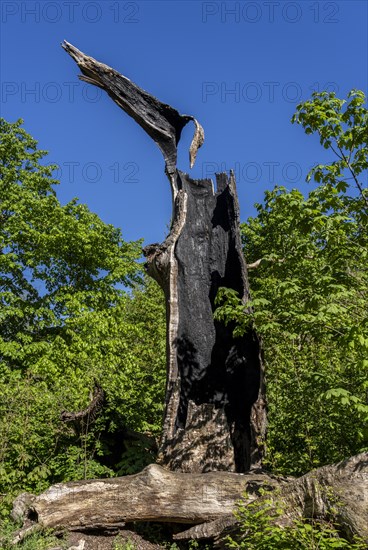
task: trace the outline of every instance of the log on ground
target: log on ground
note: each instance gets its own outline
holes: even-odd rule
[[[279,489],[275,494],[275,500],[282,500],[286,505],[286,517],[281,519],[283,524],[302,518],[311,519],[316,518],[330,522],[332,520],[345,537],[351,541],[356,534],[368,542],[368,453],[366,452],[336,464],[326,466],[312,471],[298,479],[277,477],[260,471],[243,474],[228,472],[216,472],[190,474],[169,471],[154,463],[138,474],[117,478],[72,482],[54,485],[39,496],[29,498],[26,506],[34,527],[82,531],[90,529],[110,529],[123,528],[125,524],[137,521],[167,522],[183,524],[183,531],[174,537],[178,539],[212,538],[221,543],[228,532],[235,533],[238,528],[232,517],[237,501],[246,493],[246,503],[261,498],[260,489]],[[24,532],[31,527],[28,520],[23,528]],[[14,510],[23,509],[16,500]],[[21,532],[17,540],[23,539]]]
[[[116,478],[71,482],[53,485],[41,495],[34,497],[29,507],[29,516],[43,528],[69,529],[80,530],[94,528],[111,528],[135,521],[148,521],[182,523],[192,525],[215,520],[232,513],[236,502],[246,490],[250,500],[257,498],[261,486],[273,487],[281,483],[278,478],[262,473],[239,474],[228,472],[211,472],[204,474],[190,474],[171,472],[153,463],[138,474]]]

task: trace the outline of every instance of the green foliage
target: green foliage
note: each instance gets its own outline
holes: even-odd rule
[[[311,100],[299,105],[291,121],[302,125],[307,134],[317,133],[324,148],[332,151],[337,159],[326,165],[316,165],[307,176],[307,182],[313,177],[317,183],[333,186],[337,191],[345,192],[350,185],[349,180],[357,188],[365,208],[365,215],[367,215],[368,197],[367,190],[360,181],[360,177],[368,167],[368,112],[365,106],[366,100],[364,93],[358,90],[352,90],[348,95],[348,100],[337,99],[334,92],[314,92]]]
[[[141,254],[141,241],[129,243],[123,241],[120,230],[106,224],[75,199],[63,206],[58,201],[54,188],[57,183],[52,177],[52,167],[41,164],[46,152],[37,150],[37,143],[21,127],[21,120],[12,125],[1,119],[0,124],[0,381],[0,492],[41,491],[52,482],[114,475],[131,471],[134,452],[138,465],[152,461],[154,454],[149,445],[130,446],[125,465],[122,461],[129,444],[125,439],[126,427],[155,439],[160,429],[162,412],[165,374],[165,312],[161,292],[155,284],[144,280],[138,260]],[[96,380],[107,396],[103,409],[95,419],[90,419],[77,431],[60,419],[61,411],[83,411],[88,405]]]
[[[265,203],[257,205],[258,215],[242,225],[242,234],[247,262],[253,263],[259,260],[257,268],[249,270],[252,299],[253,313],[247,316],[244,306],[233,291],[224,288],[218,296],[217,318],[227,321],[236,320],[236,334],[242,334],[250,322],[255,324],[264,342],[269,412],[268,461],[273,468],[285,473],[300,474],[320,465],[336,461],[366,449],[368,444],[368,404],[366,400],[368,385],[368,318],[367,314],[368,264],[366,191],[359,179],[366,175],[367,161],[367,110],[363,107],[364,95],[356,91],[349,94],[350,100],[343,111],[344,102],[327,93],[314,94],[312,100],[301,105],[293,119],[303,125],[308,133],[318,132],[322,144],[337,150],[339,159],[325,166],[319,165],[310,172],[320,184],[305,198],[300,191],[278,187],[265,193]],[[354,171],[350,179],[344,178],[344,171]]]
[[[274,495],[265,493],[263,497],[247,504],[245,500],[239,502],[235,514],[240,523],[240,534],[234,537],[228,537],[226,545],[230,548],[237,548],[249,550],[329,550],[336,549],[364,550],[366,545],[358,541],[351,543],[340,537],[332,523],[325,523],[315,520],[308,522],[304,520],[285,520],[286,514],[286,509],[280,498]]]
[[[22,542],[21,545],[22,550],[49,550],[52,548],[67,548],[68,546],[65,540],[55,536],[52,530],[45,530],[39,529],[28,534]],[[19,526],[10,521],[6,521],[1,525],[0,538],[0,545],[1,550],[14,550],[14,545],[12,542],[15,536],[16,531]]]
[[[135,550],[135,548],[136,548],[134,544],[131,540],[125,541],[121,541],[120,542],[119,537],[117,537],[114,542],[113,545],[113,550]]]

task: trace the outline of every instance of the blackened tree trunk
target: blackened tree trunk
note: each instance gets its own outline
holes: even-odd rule
[[[148,273],[156,279],[164,291],[167,305],[167,376],[166,403],[159,462],[173,470],[188,472],[203,472],[217,470],[244,472],[261,463],[266,421],[262,362],[259,338],[251,327],[243,337],[233,338],[232,328],[214,320],[215,298],[219,287],[235,289],[246,303],[249,297],[246,267],[242,251],[239,229],[239,210],[234,176],[223,174],[216,175],[217,191],[210,180],[194,180],[176,169],[177,147],[182,128],[191,120],[195,123],[195,133],[190,150],[190,162],[193,166],[198,149],[204,141],[204,130],[192,116],[182,115],[168,105],[162,103],[113,69],[84,54],[65,41],[63,46],[78,64],[83,74],[80,78],[105,90],[116,103],[139,123],[158,145],[163,153],[173,196],[173,213],[170,233],[163,243],[146,246],[145,251]]]
[[[262,373],[259,341],[253,329],[242,337],[234,339],[231,327],[213,320],[215,297],[220,286],[235,289],[246,300],[249,296],[245,263],[243,257],[239,232],[238,207],[234,177],[223,174],[217,175],[217,193],[213,188],[212,180],[191,180],[187,174],[177,172],[176,184],[178,191],[174,209],[174,218],[170,234],[163,244],[150,246],[145,249],[149,272],[160,284],[165,292],[167,307],[167,345],[168,369],[165,419],[159,460],[174,470],[191,471],[227,470],[243,472],[260,461],[265,412],[262,391]]]

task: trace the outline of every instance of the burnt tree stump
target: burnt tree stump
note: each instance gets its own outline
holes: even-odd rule
[[[173,212],[170,233],[163,243],[149,245],[144,249],[147,271],[160,285],[165,293],[167,313],[167,373],[166,404],[158,462],[172,470],[187,472],[204,472],[220,470],[244,472],[261,464],[266,422],[266,412],[260,342],[254,329],[250,328],[242,337],[233,338],[233,327],[214,320],[215,298],[219,287],[235,289],[246,303],[249,299],[248,279],[239,230],[239,209],[234,175],[220,174],[216,176],[217,190],[210,179],[194,180],[176,168],[178,142],[183,127],[191,120],[195,125],[195,133],[190,149],[190,165],[194,164],[198,148],[204,143],[204,133],[202,127],[192,116],[179,114],[176,110],[153,97],[115,70],[81,52],[65,41],[63,47],[77,63],[82,72],[81,79],[105,90],[112,99],[144,129],[160,148],[163,154],[173,197]]]

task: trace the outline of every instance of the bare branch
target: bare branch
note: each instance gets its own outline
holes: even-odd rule
[[[250,264],[247,264],[247,269],[255,269],[259,267],[262,262],[266,261],[272,263],[282,263],[286,261],[286,259],[285,258],[277,259],[273,259],[261,258]]]
[[[158,145],[165,158],[167,175],[171,176],[175,174],[177,158],[177,146],[180,139],[182,129],[189,121],[193,121],[196,127],[194,137],[190,149],[190,162],[192,167],[195,161],[197,151],[204,142],[204,129],[192,115],[182,115],[168,104],[163,103],[147,92],[139,87],[129,79],[112,68],[83,53],[65,40],[61,45],[65,50],[76,62],[83,73],[79,78],[106,91],[113,101],[136,121]]]
[[[103,389],[96,383],[95,385],[93,397],[88,407],[82,411],[76,412],[72,412],[62,411],[60,417],[63,422],[76,422],[81,423],[87,420],[90,424],[94,420],[98,412],[101,408],[103,404],[105,396]]]

